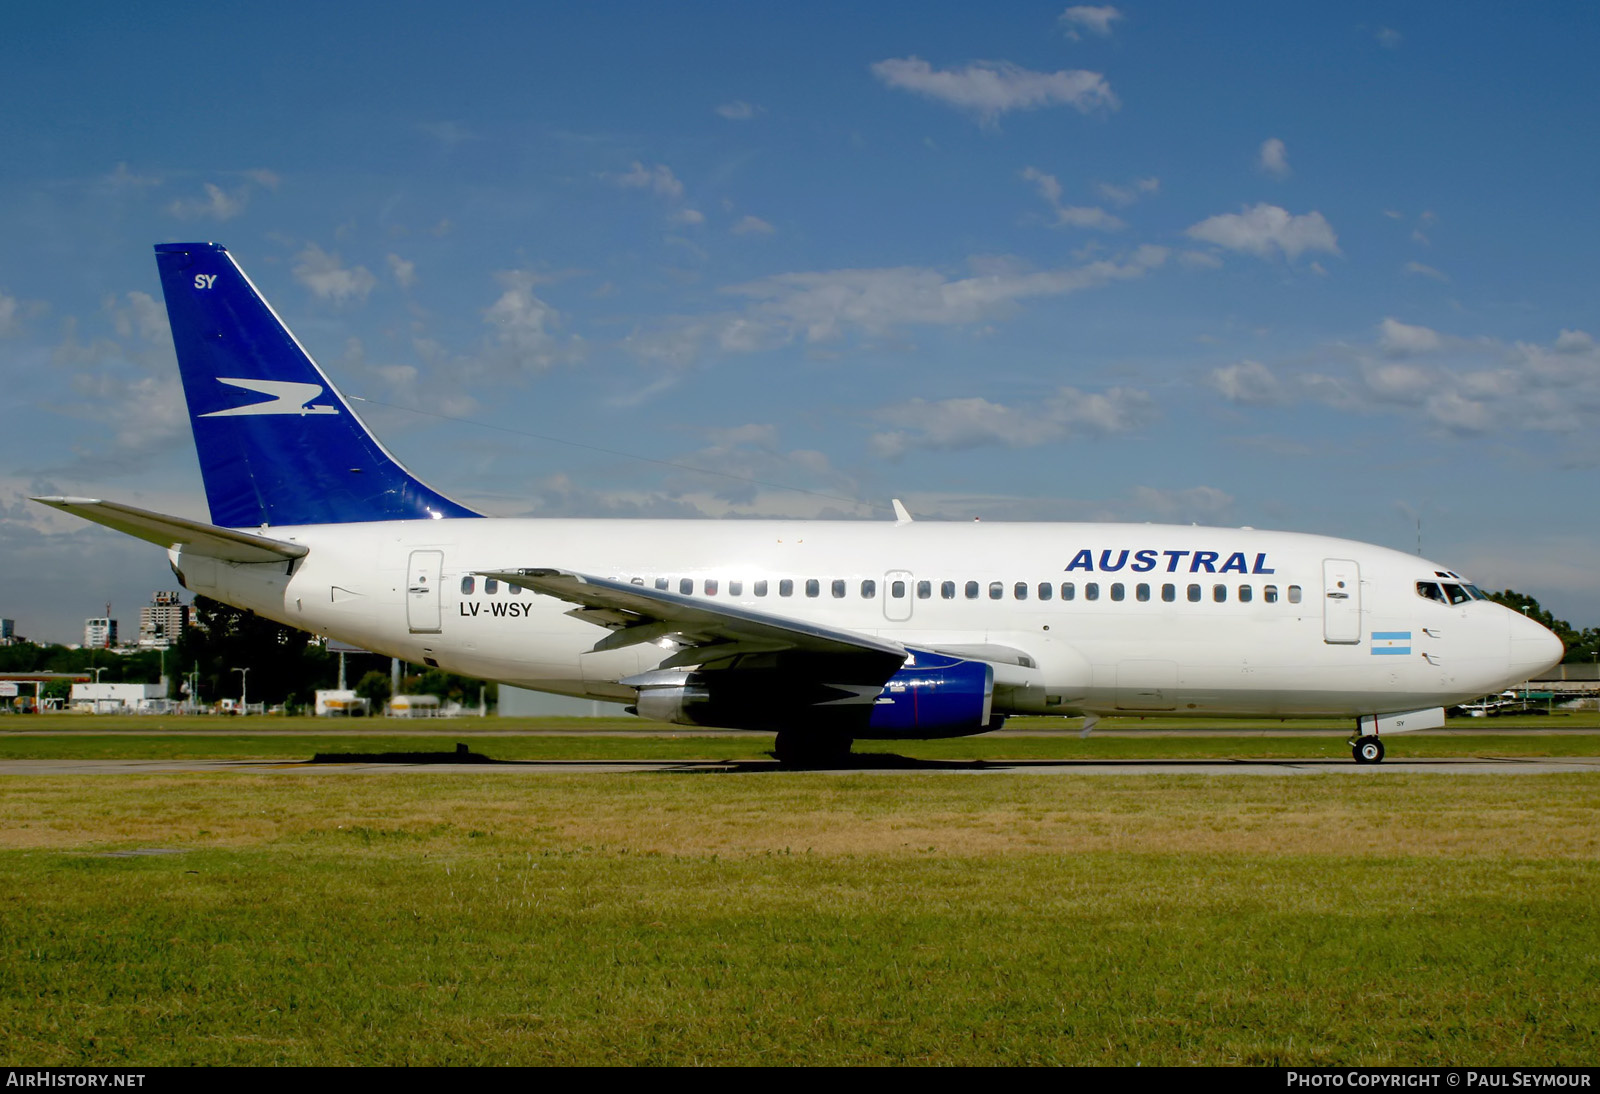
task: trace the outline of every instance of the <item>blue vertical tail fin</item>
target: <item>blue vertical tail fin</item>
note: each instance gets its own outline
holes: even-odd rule
[[[420,482],[383,447],[268,304],[224,247],[214,243],[158,244],[155,249],[183,385],[213,524],[232,527],[480,516]]]

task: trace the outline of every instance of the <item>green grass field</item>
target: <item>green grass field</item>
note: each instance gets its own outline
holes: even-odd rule
[[[8,1064],[972,1063],[1591,1064],[1600,1051],[1599,780],[1588,775],[1317,777],[928,775],[506,775],[396,773],[0,777],[0,1062]],[[972,739],[999,749],[1158,746],[1164,756],[1210,739],[1066,737]],[[570,745],[640,755],[643,745],[766,748],[765,738],[619,739],[587,736]],[[60,739],[137,754],[179,735],[19,736],[0,731],[5,747]],[[567,747],[575,738],[465,736],[453,725],[438,740],[479,749]],[[1225,738],[1249,754],[1318,736]],[[342,751],[379,751],[388,737],[327,737]],[[304,751],[310,738],[253,737],[247,747]],[[1590,754],[1585,736],[1564,736],[1560,752]],[[1519,730],[1491,738],[1507,748],[1536,737]],[[1405,737],[1406,747],[1478,738]]]

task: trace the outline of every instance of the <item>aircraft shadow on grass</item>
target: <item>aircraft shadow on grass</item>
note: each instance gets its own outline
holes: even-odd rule
[[[752,774],[786,771],[993,771],[1013,769],[1078,768],[1089,770],[1111,766],[1131,768],[1214,768],[1220,764],[1246,768],[1290,766],[1303,767],[1348,766],[1348,760],[1330,757],[1235,759],[1177,758],[1155,759],[1097,759],[945,760],[910,757],[894,753],[857,753],[833,762],[779,764],[776,758],[753,760],[678,760],[656,759],[608,760],[499,760],[473,751],[465,744],[457,744],[454,751],[355,753],[316,753],[307,765],[366,764],[421,765],[451,764],[538,768],[565,768],[570,767],[636,769],[644,766],[655,773]],[[1461,762],[1460,758],[1412,758],[1408,763]]]

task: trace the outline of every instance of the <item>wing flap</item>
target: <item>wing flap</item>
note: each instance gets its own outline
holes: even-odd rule
[[[36,497],[32,500],[168,549],[180,547],[187,553],[229,562],[248,563],[280,562],[302,557],[309,553],[308,547],[258,535],[157,513],[104,500],[70,497]]]

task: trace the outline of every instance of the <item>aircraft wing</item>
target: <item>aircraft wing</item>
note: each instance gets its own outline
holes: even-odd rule
[[[308,547],[258,535],[153,512],[117,503],[85,498],[46,496],[32,500],[168,549],[181,546],[186,553],[232,562],[247,563],[280,562],[306,556]]]
[[[864,634],[797,621],[627,583],[557,569],[529,568],[478,573],[578,605],[566,614],[612,631],[595,644],[595,652],[666,638],[683,647],[660,664],[662,668],[714,664],[745,654],[794,652],[847,658],[885,680],[904,664],[907,654],[904,646]]]

